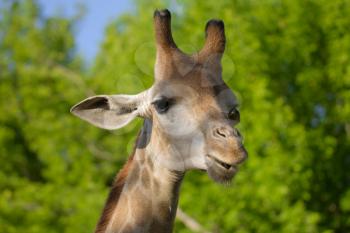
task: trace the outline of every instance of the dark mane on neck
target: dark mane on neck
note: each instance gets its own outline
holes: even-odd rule
[[[132,164],[134,156],[134,152],[128,159],[128,160],[121,170],[120,170],[115,179],[105,205],[104,210],[103,208],[102,214],[96,228],[95,233],[104,233],[106,229],[114,210],[117,205],[121,192],[122,192],[125,181],[128,175],[128,172]]]
[[[144,124],[137,137],[132,154],[129,157],[126,163],[117,175],[114,181],[101,216],[94,233],[104,233],[106,229],[114,211],[117,205],[122,191],[130,169],[132,165],[136,149],[142,149],[146,147],[149,141],[152,130],[152,121],[145,119]]]

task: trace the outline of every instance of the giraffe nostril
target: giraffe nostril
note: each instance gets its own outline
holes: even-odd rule
[[[216,129],[216,134],[222,137],[226,138],[226,134],[220,131],[220,129]]]

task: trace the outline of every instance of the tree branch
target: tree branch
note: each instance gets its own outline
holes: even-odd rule
[[[183,223],[186,227],[195,232],[202,233],[209,233],[209,231],[205,230],[205,228],[201,225],[194,219],[188,215],[183,211],[179,208],[177,210],[177,214],[176,216],[179,221]]]

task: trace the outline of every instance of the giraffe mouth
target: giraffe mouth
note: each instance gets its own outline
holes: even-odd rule
[[[207,172],[209,176],[210,177],[215,181],[219,183],[225,184],[229,184],[232,179],[238,170],[238,168],[236,164],[231,164],[221,161],[223,160],[218,159],[212,155],[208,154],[205,156],[207,157],[206,161],[207,167]]]
[[[234,164],[229,164],[225,162],[221,161],[223,160],[218,159],[215,157],[209,154],[207,154],[207,157],[217,165],[226,171],[235,171],[233,172],[237,171],[237,166]]]

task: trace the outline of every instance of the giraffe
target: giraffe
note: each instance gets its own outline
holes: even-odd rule
[[[156,45],[155,81],[152,87],[136,95],[97,95],[86,99],[72,107],[71,112],[82,119],[100,128],[112,130],[125,126],[135,118],[140,117],[144,119],[144,124],[137,138],[134,151],[116,177],[96,228],[95,233],[125,233],[144,232],[161,233],[172,232],[177,208],[180,188],[185,172],[191,169],[196,169],[204,171],[215,181],[219,183],[229,183],[238,170],[238,166],[247,158],[247,152],[242,143],[242,138],[235,126],[240,120],[240,114],[237,108],[237,99],[222,78],[221,58],[225,48],[225,40],[224,23],[220,20],[209,20],[205,28],[206,38],[203,48],[198,52],[192,55],[185,54],[176,45],[171,34],[171,13],[166,9],[154,11],[154,21]]]

